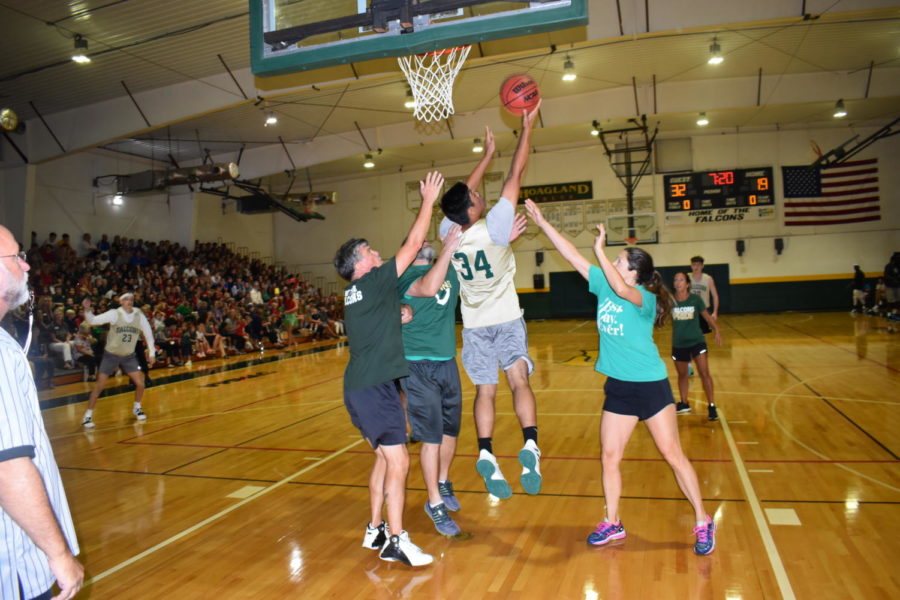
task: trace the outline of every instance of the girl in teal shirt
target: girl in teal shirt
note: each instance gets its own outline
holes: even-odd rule
[[[678,485],[694,509],[696,522],[694,552],[703,555],[711,553],[715,546],[715,523],[704,509],[696,473],[680,445],[674,401],[664,365],[652,337],[654,325],[661,328],[671,314],[672,298],[654,269],[652,257],[640,248],[630,247],[622,251],[612,263],[604,253],[606,233],[603,225],[597,225],[599,233],[594,244],[594,252],[600,264],[599,268],[591,263],[545,219],[535,203],[527,199],[525,203],[529,215],[562,255],[589,283],[589,290],[598,297],[597,323],[600,336],[600,353],[596,369],[608,377],[604,389],[606,397],[601,420],[600,437],[603,470],[602,477],[606,507],[605,518],[588,537],[588,544],[602,545],[627,536],[618,511],[622,488],[620,465],[625,447],[638,421],[644,421],[657,447],[674,472]]]

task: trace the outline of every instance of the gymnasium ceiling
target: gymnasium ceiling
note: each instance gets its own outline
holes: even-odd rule
[[[753,77],[759,74],[781,77],[807,73],[857,74],[872,67],[875,77],[898,77],[900,64],[900,7],[846,13],[836,8],[809,21],[799,18],[586,40],[584,32],[571,30],[475,45],[454,89],[457,115],[498,108],[497,84],[511,73],[526,72],[537,80],[546,99],[591,94],[607,90],[672,83],[699,83],[707,79]],[[46,115],[122,97],[126,90],[138,93],[249,67],[249,20],[246,0],[220,0],[203,4],[181,0],[69,0],[0,0],[0,48],[8,58],[0,68],[0,105],[13,107],[24,120]],[[107,151],[163,160],[170,154],[182,164],[201,158],[204,150],[236,158],[239,150],[292,142],[308,142],[324,136],[338,136],[359,144],[359,154],[308,166],[310,178],[319,179],[360,175],[360,157],[369,148],[382,147],[375,171],[394,171],[426,164],[471,160],[472,137],[454,138],[452,121],[434,141],[423,145],[394,147],[382,140],[365,139],[361,131],[412,121],[411,111],[403,107],[407,85],[394,60],[388,59],[308,72],[290,80],[291,93],[267,90],[274,82],[256,78],[257,89],[242,90],[250,99],[245,101],[236,85],[226,90],[235,95],[235,105],[102,144]],[[849,119],[833,120],[834,98],[769,105],[763,95],[757,105],[710,112],[710,132],[758,129],[882,125],[900,116],[900,97],[865,98],[862,91],[846,101]],[[535,147],[560,147],[591,143],[589,117],[582,123],[542,129],[534,137]],[[660,126],[660,133],[695,131],[697,113],[667,110],[665,97],[655,106],[638,107]],[[69,60],[75,32],[89,40],[92,64],[78,66]],[[262,95],[280,119],[276,127],[264,127],[261,108],[252,101]],[[714,67],[706,63],[713,35],[722,47],[725,63]],[[560,79],[567,54],[574,60],[579,79],[567,83]],[[617,0],[592,0],[591,11],[615,15]],[[498,132],[498,148],[515,144],[511,130]],[[605,129],[625,125],[624,119],[604,120],[599,106],[596,114]],[[14,165],[18,159],[6,152],[0,167]]]

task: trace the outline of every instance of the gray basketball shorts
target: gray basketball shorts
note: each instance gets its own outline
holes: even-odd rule
[[[121,356],[113,354],[109,352],[104,352],[99,369],[100,373],[110,376],[115,375],[117,368],[121,368],[122,372],[128,374],[135,372],[140,371],[140,367],[135,353],[125,356]]]
[[[409,369],[409,376],[400,380],[406,396],[408,418],[410,425],[412,438],[429,444],[441,444],[443,435],[457,437],[460,431],[462,400],[459,374],[455,359],[443,361],[421,360],[407,362]]]
[[[534,364],[528,353],[527,331],[523,317],[506,323],[476,328],[462,329],[463,346],[461,357],[464,368],[474,385],[498,384],[498,367],[505,371],[521,358],[526,362],[529,375],[534,371]]]

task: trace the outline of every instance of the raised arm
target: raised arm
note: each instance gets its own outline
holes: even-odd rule
[[[517,204],[522,177],[531,151],[531,137],[533,126],[541,107],[541,99],[532,112],[524,111],[522,115],[522,129],[520,133],[518,143],[512,161],[509,173],[502,188],[501,197],[507,199],[515,208]]]
[[[417,297],[430,297],[436,295],[446,278],[446,274],[453,253],[458,248],[461,234],[461,226],[453,225],[444,239],[442,249],[435,263],[426,274],[411,284],[405,295]]]
[[[485,172],[492,161],[495,150],[495,140],[492,131],[487,125],[485,128],[484,151],[481,159],[465,181],[468,188],[478,190]]]
[[[606,256],[604,250],[606,239],[606,232],[603,223],[596,226],[599,233],[594,242],[594,252],[597,257],[609,285],[618,296],[634,304],[640,308],[643,303],[643,298],[639,290],[625,282],[621,275],[613,264]]]
[[[111,324],[115,322],[116,318],[115,310],[109,310],[99,315],[95,315],[91,310],[92,304],[90,298],[85,298],[82,303],[84,309],[85,321],[90,325],[98,325]]]
[[[526,199],[525,204],[526,209],[529,215],[534,222],[543,232],[567,261],[586,279],[588,279],[590,266],[590,262],[582,255],[578,251],[573,244],[552,226],[543,216],[537,205],[531,199]]]
[[[418,215],[407,236],[406,241],[397,253],[395,259],[398,277],[404,272],[414,260],[425,239],[432,215],[434,204],[443,186],[444,178],[439,172],[435,171],[427,174],[424,180],[419,182],[422,201]]]

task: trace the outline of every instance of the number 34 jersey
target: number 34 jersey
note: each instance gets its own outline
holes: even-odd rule
[[[452,263],[460,279],[461,312],[465,328],[485,327],[515,320],[522,316],[514,282],[516,270],[515,256],[510,246],[497,244],[491,238],[486,219],[482,218],[463,233],[457,250],[452,257]]]

